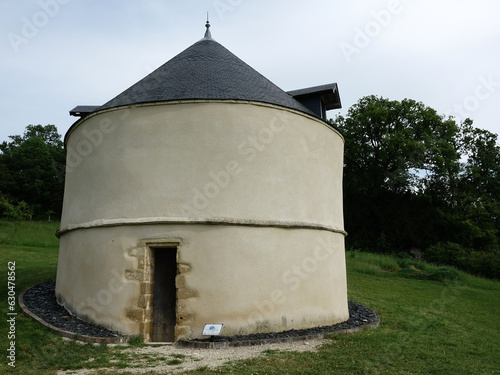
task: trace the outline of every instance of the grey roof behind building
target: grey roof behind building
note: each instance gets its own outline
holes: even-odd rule
[[[318,96],[322,97],[325,102],[326,106],[326,110],[329,110],[341,108],[341,103],[337,84],[335,83],[328,84],[296,90],[286,92],[291,95],[291,96],[300,100],[301,97],[314,96]]]
[[[78,105],[70,111],[70,115],[73,116],[85,117],[87,115],[93,112],[99,108],[101,106],[85,105]]]
[[[161,102],[184,100],[239,100],[261,102],[278,105],[314,115],[315,114],[290,95],[282,90],[217,42],[210,37],[205,37],[182,52],[141,80],[99,108],[100,110],[140,103]]]

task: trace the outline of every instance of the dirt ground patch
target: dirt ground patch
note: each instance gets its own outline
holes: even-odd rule
[[[179,347],[172,345],[151,346],[147,345],[143,347],[126,349],[121,352],[124,354],[130,354],[131,361],[126,363],[129,367],[117,369],[113,368],[88,369],[60,371],[56,375],[90,375],[95,374],[100,370],[107,370],[111,373],[120,372],[127,372],[138,374],[152,372],[161,374],[165,374],[169,373],[173,374],[206,366],[212,369],[222,365],[227,362],[237,360],[250,358],[258,356],[265,350],[296,351],[300,352],[309,351],[317,351],[317,347],[326,342],[328,339],[315,339],[317,340],[300,341],[285,343],[243,347],[233,347],[221,349],[196,349]]]

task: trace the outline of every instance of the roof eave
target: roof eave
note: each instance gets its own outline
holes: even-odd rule
[[[299,101],[304,98],[319,97],[324,101],[326,110],[340,109],[342,107],[337,83],[332,83],[324,85],[289,91],[288,92],[292,97]]]

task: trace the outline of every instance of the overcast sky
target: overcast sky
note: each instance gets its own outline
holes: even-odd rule
[[[306,1],[262,0],[192,0],[178,1],[156,0],[0,0],[0,142],[15,134],[22,134],[28,124],[55,124],[62,136],[77,118],[69,116],[69,110],[78,105],[102,105],[204,36],[206,12],[210,13],[212,37],[273,82],[286,91],[334,82],[338,83],[343,109],[328,112],[329,117],[347,113],[348,108],[364,96],[373,94],[394,100],[415,99],[443,114],[473,118],[475,126],[500,134],[500,2],[496,0],[310,0]]]

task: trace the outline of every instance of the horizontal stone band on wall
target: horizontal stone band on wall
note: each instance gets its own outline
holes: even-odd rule
[[[129,225],[173,224],[179,224],[221,225],[245,226],[258,227],[272,227],[294,229],[310,229],[323,230],[341,234],[347,237],[347,232],[342,229],[336,228],[331,226],[313,223],[272,220],[254,220],[227,218],[177,218],[159,217],[157,218],[119,219],[102,219],[80,224],[68,225],[57,232],[56,235],[59,239],[64,234],[74,230]]]

